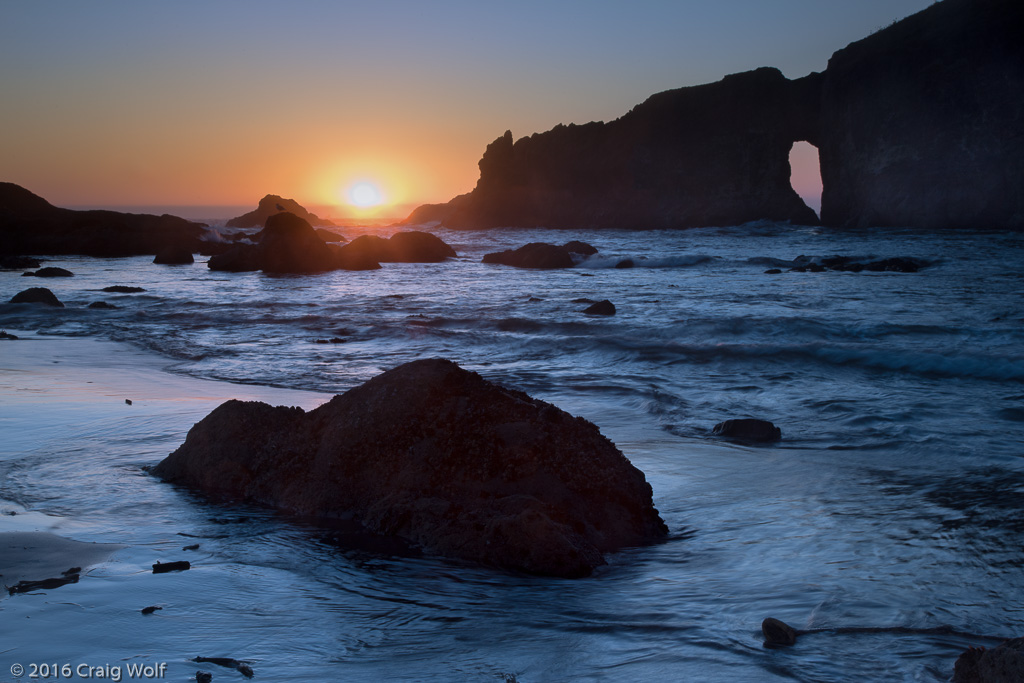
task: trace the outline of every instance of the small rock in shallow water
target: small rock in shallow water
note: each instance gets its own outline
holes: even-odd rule
[[[769,275],[781,274],[781,270],[776,268],[772,268],[765,271],[764,270],[764,274],[771,274]]]
[[[786,646],[795,644],[797,639],[797,633],[795,629],[780,620],[773,618],[765,618],[762,623],[762,631],[767,645],[781,645]]]
[[[106,310],[119,308],[116,306],[103,301],[97,301],[89,304],[87,308],[94,309],[102,309]]]
[[[593,304],[583,311],[583,313],[593,315],[604,315],[608,316],[616,314],[616,307],[608,300],[603,300]]]
[[[0,340],[17,340],[18,338],[17,336],[10,334],[5,331],[0,331]]]
[[[192,567],[188,561],[177,561],[166,563],[158,562],[152,566],[152,572],[155,574],[166,573],[174,571],[183,571],[188,570]]]
[[[148,615],[153,613],[158,610],[162,610],[162,607],[158,606],[147,606],[140,611],[144,615]]]
[[[751,442],[769,442],[781,440],[781,430],[772,423],[764,420],[746,418],[748,419],[732,419],[716,424],[713,429],[714,435]]]

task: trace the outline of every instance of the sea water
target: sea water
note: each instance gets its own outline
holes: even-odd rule
[[[296,276],[211,272],[202,258],[192,266],[157,266],[148,258],[58,257],[46,264],[68,268],[76,277],[39,281],[0,271],[0,301],[29,286],[49,286],[67,309],[0,304],[0,327],[51,337],[81,336],[123,342],[178,376],[230,381],[243,398],[254,384],[317,393],[281,395],[282,400],[311,407],[407,360],[441,356],[593,421],[646,474],[671,533],[665,543],[616,553],[590,578],[575,581],[524,576],[433,557],[395,557],[331,545],[317,528],[262,509],[212,504],[146,475],[216,403],[204,400],[153,411],[144,419],[82,424],[70,417],[53,428],[12,435],[0,452],[0,498],[23,516],[42,515],[70,537],[129,545],[75,586],[0,601],[0,629],[21,655],[102,663],[167,661],[179,681],[193,676],[195,655],[246,659],[263,680],[459,680],[944,681],[961,649],[1024,633],[1024,239],[1017,234],[885,230],[837,231],[773,223],[672,232],[434,231],[460,254],[440,264],[385,264],[381,270]],[[481,263],[483,254],[535,241],[561,242],[587,240],[601,251],[570,270],[530,271]],[[928,263],[919,273],[785,272],[789,260],[837,255],[869,260],[900,256]],[[771,420],[782,429],[783,441],[764,447],[727,443],[710,434],[715,423],[740,416]],[[788,649],[765,649],[758,626],[769,615],[815,632]],[[193,571],[153,577],[148,564],[184,558],[181,546],[201,543]],[[616,316],[586,316],[581,299],[613,301]],[[139,294],[104,293],[113,284],[143,286]],[[160,602],[166,607],[142,621],[137,609]],[[113,311],[85,308],[99,299],[117,305]]]

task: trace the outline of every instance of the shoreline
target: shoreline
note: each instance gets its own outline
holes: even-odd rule
[[[89,337],[44,337],[20,330],[11,330],[18,340],[0,342],[0,427],[5,437],[0,444],[0,467],[16,461],[53,438],[72,441],[78,431],[99,429],[115,435],[126,420],[166,421],[171,429],[179,425],[183,434],[217,405],[229,399],[257,400],[279,405],[298,405],[308,410],[332,398],[326,394],[194,378],[169,372],[172,361],[125,344]],[[91,538],[87,520],[55,513],[46,500],[33,500],[30,495],[13,495],[7,490],[0,492],[0,581],[10,588],[22,580],[54,579],[70,568],[102,565],[127,546],[121,538]]]

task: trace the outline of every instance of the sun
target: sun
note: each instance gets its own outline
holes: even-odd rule
[[[362,182],[354,185],[349,189],[348,196],[352,204],[361,208],[368,208],[376,206],[383,202],[383,198],[379,190],[375,185],[366,182]]]

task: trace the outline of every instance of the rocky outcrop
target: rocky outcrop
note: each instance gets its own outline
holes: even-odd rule
[[[816,76],[791,82],[775,69],[766,68],[725,77],[721,82],[658,93],[614,122],[563,126],[515,141],[509,131],[488,146],[480,162],[480,177],[476,187],[441,223],[452,228],[484,228],[504,226],[565,228],[682,228],[707,225],[733,225],[761,218],[817,225],[817,216],[801,200],[790,185],[789,151],[794,141],[810,135],[817,96]]]
[[[225,227],[234,228],[247,228],[264,226],[270,217],[283,212],[287,212],[297,216],[314,226],[335,227],[334,223],[329,220],[323,219],[308,211],[293,199],[287,199],[277,195],[268,194],[260,200],[256,209],[250,212],[228,220]]]
[[[347,242],[347,238],[331,230],[320,228],[315,229],[315,231],[318,236],[325,242],[333,242],[342,243]]]
[[[657,541],[668,532],[652,503],[652,491],[644,476],[592,424],[518,391],[502,388],[443,359],[414,361],[389,371],[307,413],[300,409],[229,400],[192,428],[183,445],[153,469],[154,475],[195,488],[214,498],[252,501],[316,519],[355,518],[370,532],[406,540],[432,553],[539,574],[572,577],[584,576],[603,563],[602,553]]]
[[[102,210],[78,211],[54,207],[42,198],[13,183],[0,183],[0,255],[35,254],[77,254],[102,257],[152,255],[169,245],[178,245],[195,250],[199,249],[205,225],[169,215],[133,214]]]
[[[734,225],[761,219],[817,224],[817,218],[790,187],[789,153],[793,142],[807,140],[819,148],[823,189],[821,223],[838,227],[884,227],[1024,229],[1024,42],[1024,5],[1016,0],[944,0],[833,54],[825,71],[791,81],[771,67],[732,75],[716,83],[658,93],[616,121],[564,126],[516,140],[509,131],[488,145],[479,163],[480,175],[474,191],[447,205],[424,207],[409,218],[438,220],[452,229],[509,226],[564,228],[681,228],[710,225]]]
[[[824,73],[818,143],[823,186],[822,223],[842,227],[885,226],[1004,229],[1024,227],[1024,39],[1024,5],[1014,0],[945,0],[834,53]]]
[[[971,648],[961,654],[955,663],[952,683],[1013,683],[1024,681],[1024,637],[1005,641],[993,649]]]
[[[455,250],[438,237],[430,233],[418,231],[406,231],[396,233],[389,238],[372,235],[364,235],[356,238],[339,249],[337,253],[382,262],[420,263],[441,262],[449,258],[458,256]]]
[[[40,287],[33,287],[18,293],[8,302],[14,304],[22,303],[41,304],[50,306],[63,308],[64,305],[49,289]]]
[[[307,221],[293,214],[286,212],[275,214],[268,218],[256,244],[238,244],[222,254],[211,256],[207,266],[212,270],[237,272],[261,270],[270,273],[310,273],[341,269],[356,270],[376,269],[380,267],[377,261],[349,253],[342,253],[342,247],[326,244]]]

